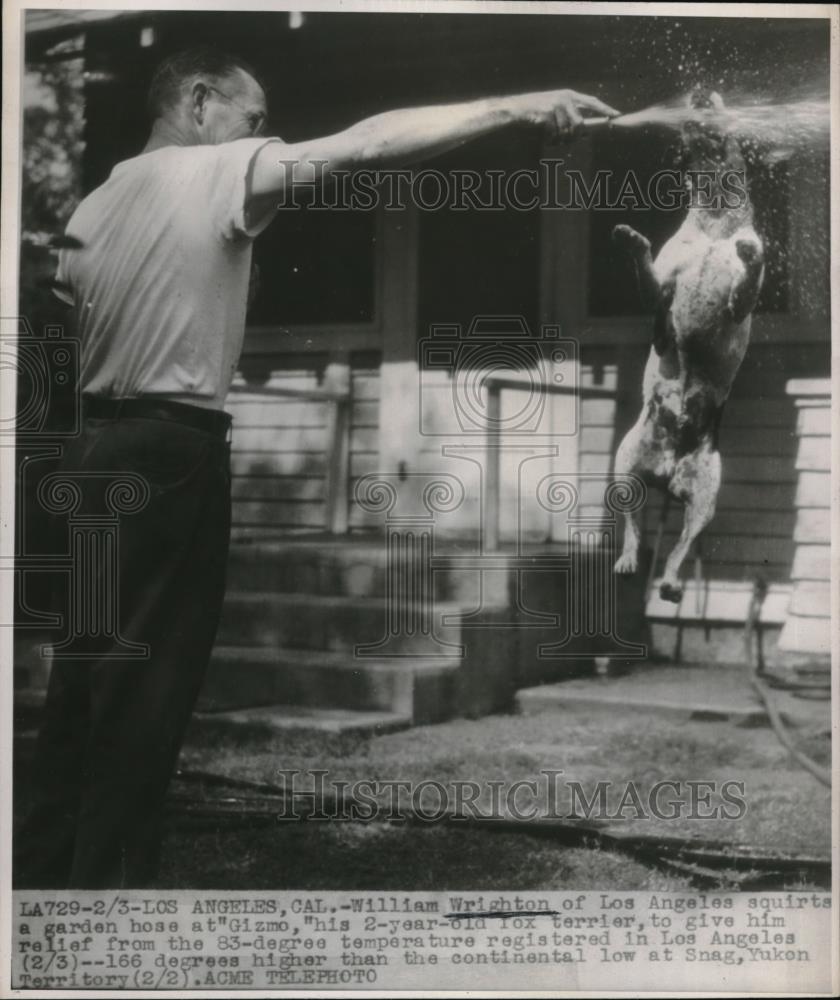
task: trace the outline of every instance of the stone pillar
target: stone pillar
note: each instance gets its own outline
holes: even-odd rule
[[[829,657],[831,649],[830,586],[831,540],[830,536],[831,504],[831,387],[829,379],[794,379],[787,383],[786,392],[794,398],[798,412],[797,423],[798,447],[796,465],[798,480],[796,497],[795,552],[791,575],[793,588],[785,623],[777,645],[781,651],[804,657]]]

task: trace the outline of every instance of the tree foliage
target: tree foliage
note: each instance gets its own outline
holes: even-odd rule
[[[80,58],[27,64],[24,82],[24,104],[22,130],[20,309],[36,330],[56,318],[55,300],[49,286],[55,270],[56,254],[47,248],[51,238],[62,234],[71,215],[82,196],[82,157],[84,149],[84,61]]]

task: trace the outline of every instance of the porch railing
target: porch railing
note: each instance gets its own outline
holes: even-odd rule
[[[229,391],[233,394],[299,399],[305,401],[326,403],[328,407],[325,488],[325,528],[331,534],[346,534],[349,528],[349,486],[351,415],[352,395],[350,390],[300,389],[273,387],[257,387],[235,382]],[[501,483],[501,449],[498,443],[505,433],[501,418],[501,394],[503,390],[532,391],[536,388],[548,395],[575,396],[581,399],[603,399],[617,401],[623,394],[614,389],[595,387],[575,387],[521,380],[513,376],[489,375],[484,381],[487,391],[486,503],[485,508],[486,522],[483,526],[484,548],[487,552],[498,550],[500,541]]]
[[[548,395],[575,396],[581,399],[604,399],[616,401],[623,395],[619,390],[595,387],[575,387],[543,382],[535,383],[530,379],[526,381],[515,377],[490,374],[484,381],[487,391],[487,424],[488,428],[486,456],[486,499],[485,512],[486,524],[482,526],[485,552],[497,551],[500,543],[501,474],[501,449],[498,442],[505,434],[501,419],[501,394],[504,389],[534,392],[536,388]]]
[[[324,402],[328,408],[325,484],[325,526],[327,531],[333,534],[346,534],[349,527],[349,489],[351,414],[352,394],[349,387],[345,390],[280,388],[263,386],[256,388],[247,384],[235,383],[230,387],[230,393],[275,397],[292,398],[310,402]]]

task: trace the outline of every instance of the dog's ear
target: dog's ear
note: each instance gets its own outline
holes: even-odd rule
[[[785,163],[790,160],[796,150],[791,146],[786,147],[776,147],[763,152],[761,158],[763,163],[772,168],[774,166],[781,163]]]

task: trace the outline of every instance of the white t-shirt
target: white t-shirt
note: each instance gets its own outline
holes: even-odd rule
[[[253,239],[271,221],[273,211],[248,227],[244,221],[248,173],[256,152],[273,139],[257,138],[216,145],[160,148],[117,164],[107,181],[84,199],[68,223],[66,234],[80,240],[83,248],[60,252],[56,283],[69,289],[60,296],[74,306],[81,345],[81,391],[114,398],[152,396],[222,409],[242,346]]]

